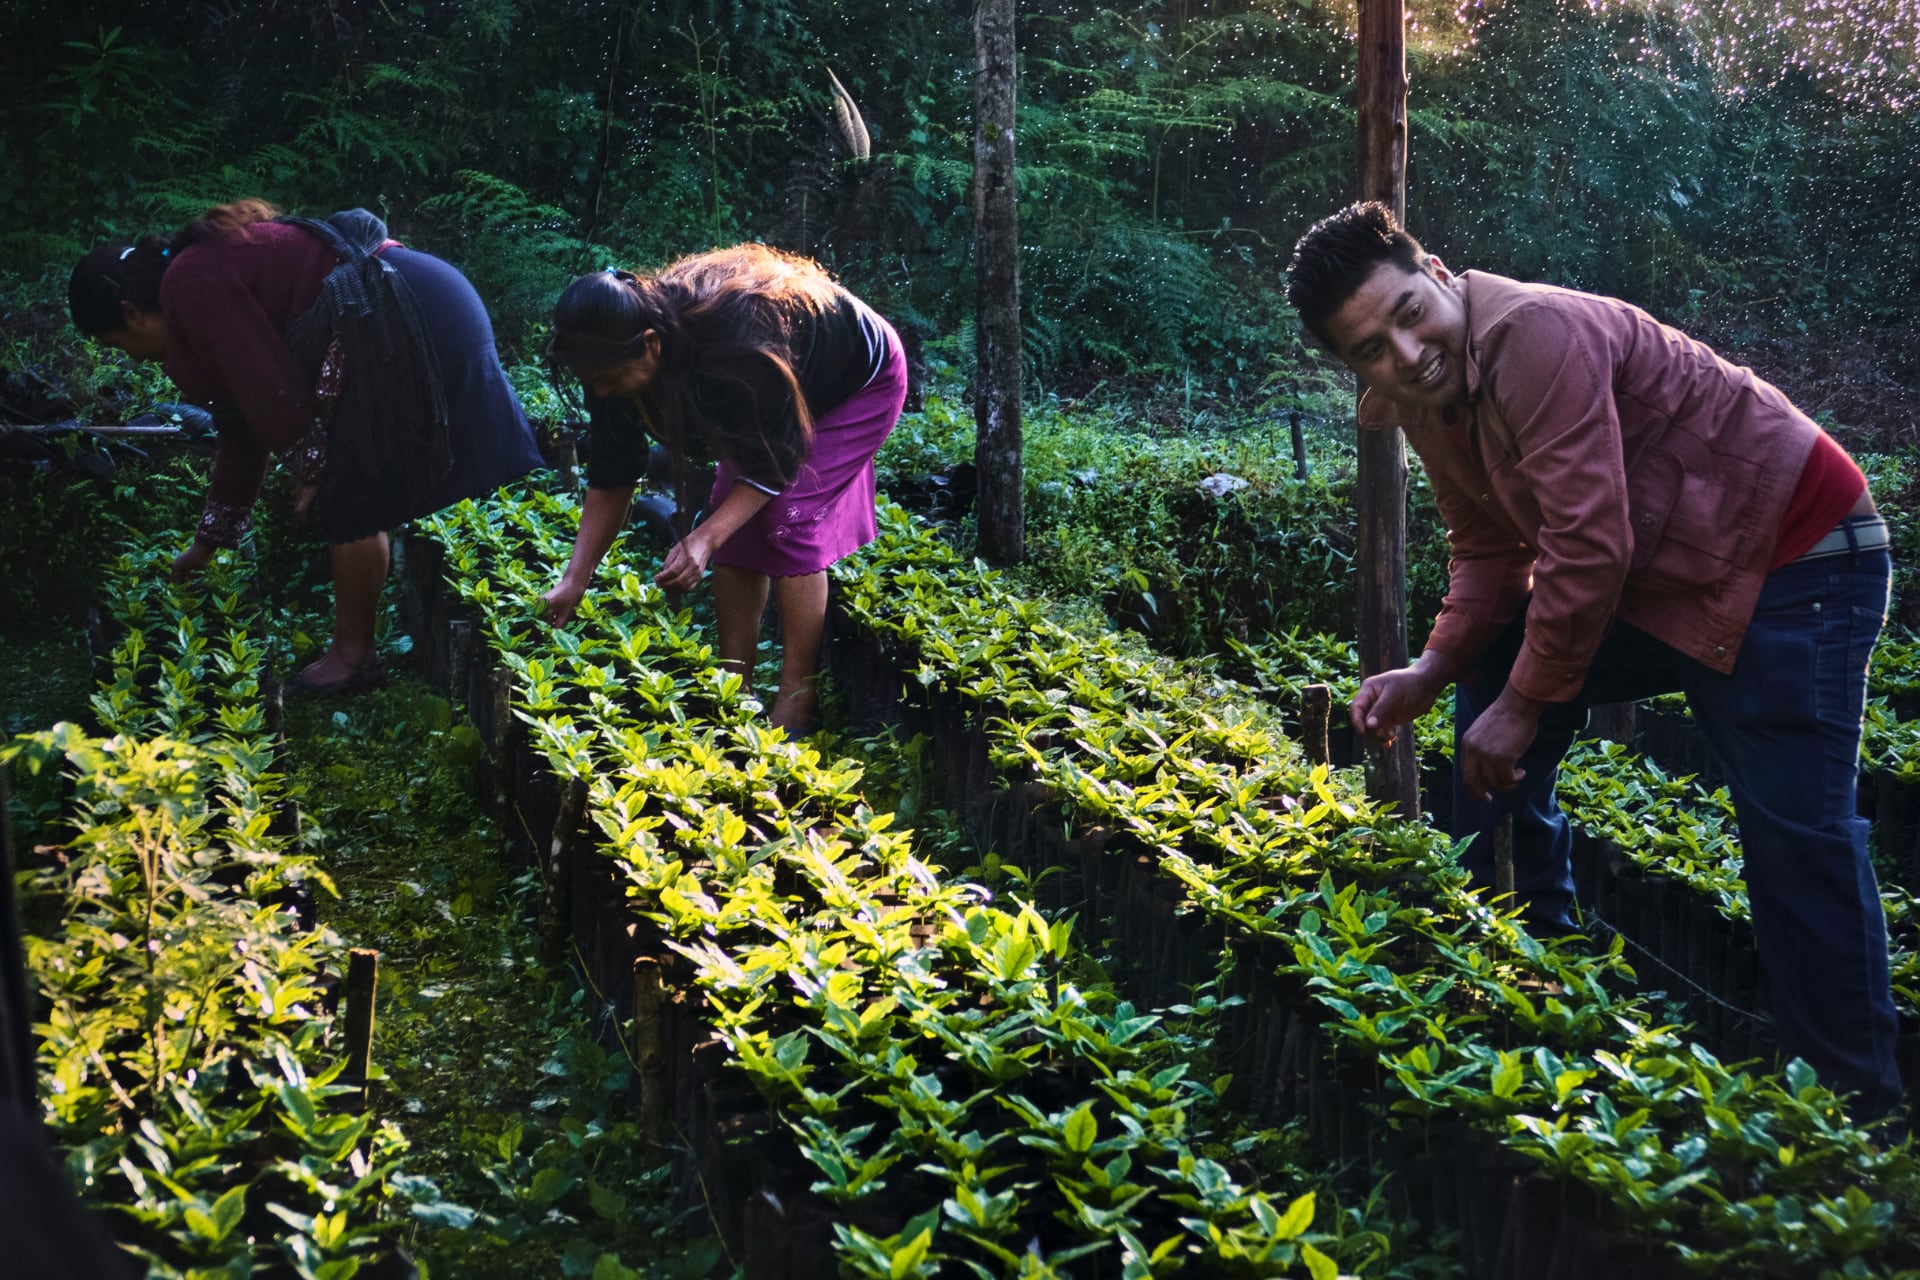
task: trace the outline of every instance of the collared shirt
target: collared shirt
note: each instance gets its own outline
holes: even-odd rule
[[[1404,408],[1369,390],[1360,401],[1362,427],[1400,425],[1427,470],[1452,552],[1447,593],[1426,646],[1469,666],[1525,605],[1527,635],[1509,681],[1520,694],[1550,702],[1573,698],[1613,618],[1632,624],[1717,671],[1731,672],[1771,559],[1782,519],[1820,428],[1766,381],[1627,302],[1470,271],[1455,281],[1467,314],[1466,401],[1444,410]]]

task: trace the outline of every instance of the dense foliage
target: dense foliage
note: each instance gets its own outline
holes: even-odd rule
[[[914,328],[951,333],[969,312],[971,45],[964,2],[677,0],[645,5],[562,0],[331,1],[233,7],[199,0],[71,5],[22,0],[0,16],[0,63],[20,105],[0,126],[5,263],[34,276],[104,233],[174,223],[211,200],[258,193],[310,211],[362,202],[387,214],[403,234],[464,264],[518,339],[569,273],[615,260],[635,264],[748,235],[822,256]],[[1510,0],[1466,7],[1416,0],[1410,7],[1412,92],[1410,198],[1414,227],[1460,265],[1477,265],[1620,293],[1674,314],[1701,308],[1797,322],[1854,321],[1897,313],[1917,282],[1905,235],[1917,211],[1912,14],[1897,4],[1678,5],[1665,0]],[[1167,0],[1131,7],[1051,0],[1022,6],[1021,209],[1030,365],[1044,375],[1090,366],[1182,376],[1190,369],[1254,386],[1300,350],[1273,288],[1294,236],[1350,193],[1353,0]],[[875,141],[871,162],[850,160],[831,123],[830,69],[852,90]]]

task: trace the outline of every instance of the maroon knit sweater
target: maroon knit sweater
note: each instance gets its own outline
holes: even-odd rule
[[[168,324],[168,354],[164,367],[186,401],[217,409],[218,436],[213,471],[199,533],[220,545],[233,545],[248,525],[270,454],[295,452],[316,430],[314,379],[298,367],[282,336],[293,320],[315,304],[323,278],[338,264],[337,254],[312,235],[291,225],[262,221],[231,235],[193,245],[179,254],[163,276],[159,302]]]

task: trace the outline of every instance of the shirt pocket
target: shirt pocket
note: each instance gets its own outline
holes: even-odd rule
[[[1698,587],[1720,583],[1732,566],[1727,554],[1747,496],[1734,492],[1720,472],[1692,465],[1667,448],[1651,448],[1627,478],[1630,525],[1634,541],[1627,571],[1635,586],[1661,588]]]

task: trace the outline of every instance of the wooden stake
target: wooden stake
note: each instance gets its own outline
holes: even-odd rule
[[[639,1125],[643,1141],[656,1146],[663,1145],[667,1137],[670,1114],[670,1076],[665,1048],[664,1020],[669,1000],[662,979],[658,959],[642,956],[634,962],[633,1027],[634,1059],[638,1069],[640,1093]]]
[[[92,674],[96,683],[111,683],[114,669],[112,655],[113,644],[110,640],[104,615],[98,606],[89,606],[86,615],[86,631]]]
[[[491,788],[495,819],[504,821],[512,809],[513,781],[514,730],[518,723],[512,705],[513,683],[509,672],[500,667],[490,674],[492,702],[492,740],[489,744]]]
[[[284,682],[269,663],[259,679],[264,728],[268,736],[274,741],[276,754],[284,754],[286,747],[284,731]]]
[[[360,1087],[364,1104],[371,1070],[379,954],[377,950],[356,948],[351,951],[344,995],[345,1007],[347,1066],[343,1076],[345,1082]]]
[[[543,918],[543,937],[549,957],[556,959],[565,954],[567,937],[570,929],[575,876],[574,860],[579,828],[584,816],[588,795],[588,785],[585,779],[577,777],[569,780],[563,792],[550,840],[546,880],[547,893]]]
[[[578,441],[570,429],[563,427],[554,433],[551,449],[551,466],[558,478],[564,492],[577,492],[580,486],[580,478],[578,460]]]
[[[456,707],[465,707],[469,700],[468,685],[476,642],[474,624],[471,619],[455,617],[449,621],[448,699]]]
[[[1508,907],[1515,905],[1511,900],[1515,890],[1515,877],[1513,855],[1514,816],[1509,813],[1501,817],[1494,830],[1494,854],[1495,896],[1499,906]]]
[[[1595,706],[1591,712],[1588,729],[1591,736],[1628,745],[1634,744],[1636,725],[1634,703],[1622,702]]]
[[[1331,714],[1331,691],[1327,685],[1316,683],[1305,686],[1302,690],[1302,719],[1303,745],[1310,763],[1317,765],[1330,763],[1329,727]]]
[[[1301,416],[1298,410],[1288,412],[1296,481],[1305,482],[1309,477],[1309,468]]]

